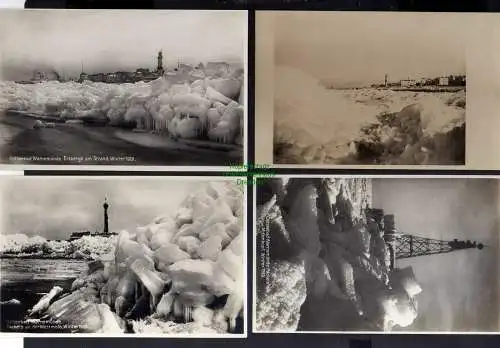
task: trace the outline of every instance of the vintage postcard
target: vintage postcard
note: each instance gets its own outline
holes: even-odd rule
[[[464,332],[496,332],[500,331],[499,308],[499,194],[499,178],[421,177],[276,177],[256,186],[256,221],[254,269],[254,332],[402,332],[411,333]]]
[[[245,136],[245,101],[247,30],[247,13],[243,11],[185,11],[11,10],[0,10],[0,32],[9,34],[0,35],[0,163],[12,165],[118,165],[141,166],[227,166],[243,163]]]
[[[238,184],[231,178],[162,177],[1,177],[2,227],[0,248],[1,290],[0,325],[3,333],[38,334],[42,333],[63,334],[112,335],[131,334],[152,336],[161,335],[192,337],[245,337],[246,256],[245,211],[246,186]]]

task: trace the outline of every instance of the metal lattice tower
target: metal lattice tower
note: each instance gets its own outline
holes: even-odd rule
[[[419,236],[401,233],[396,230],[395,225],[395,220],[394,215],[385,215],[383,209],[367,209],[367,217],[374,219],[381,228],[383,232],[383,237],[389,250],[390,262],[393,268],[397,259],[403,259],[422,256],[454,252],[454,251],[470,249],[483,249],[484,245],[470,240],[463,241],[456,239],[449,241],[423,237]]]

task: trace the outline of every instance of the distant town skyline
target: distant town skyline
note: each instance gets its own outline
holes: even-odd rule
[[[364,86],[383,81],[386,73],[391,80],[397,81],[408,78],[437,77],[460,74],[464,75],[466,71],[465,52],[467,35],[460,16],[447,14],[385,13],[339,12],[288,12],[275,15],[275,63],[292,67],[306,72],[322,82],[332,83],[339,87]]]
[[[0,80],[18,80],[30,78],[35,70],[53,70],[62,75],[76,77],[82,72],[82,63],[85,73],[125,71],[134,71],[139,68],[155,69],[157,52],[163,50],[165,66],[176,64],[180,60],[185,63],[192,64],[220,61],[231,63],[243,63],[246,41],[246,14],[242,12],[204,11],[129,11],[104,11],[26,10],[1,10],[0,15],[0,32],[9,34],[0,36]]]
[[[371,81],[363,82],[344,82],[339,83],[334,79],[320,79],[321,83],[326,86],[331,87],[359,87],[369,87],[375,85],[385,85],[385,75],[380,79]],[[450,73],[437,76],[429,76],[425,75],[417,76],[409,76],[405,78],[395,79],[391,78],[391,76],[387,74],[387,84],[397,84],[403,81],[415,81],[430,80],[434,80],[442,78],[447,78],[451,76],[457,77],[458,76],[465,76],[465,73]]]
[[[187,195],[205,182],[200,180],[166,179],[111,179],[107,180],[95,179],[64,179],[53,180],[42,178],[29,179],[23,178],[0,178],[0,184],[2,189],[0,197],[3,202],[10,202],[3,205],[2,234],[9,234],[21,233],[30,236],[39,235],[47,239],[68,239],[72,232],[88,231],[93,232],[102,232],[104,223],[103,204],[106,197],[109,204],[109,224],[110,232],[119,232],[124,229],[133,230],[138,226],[148,224],[157,216],[175,213],[181,203]]]

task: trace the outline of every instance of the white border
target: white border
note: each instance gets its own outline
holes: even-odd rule
[[[428,335],[495,335],[500,334],[500,331],[294,331],[278,330],[272,331],[264,330],[262,331],[256,330],[256,307],[257,302],[256,291],[256,254],[257,236],[256,232],[257,228],[256,223],[257,218],[256,211],[257,211],[256,198],[257,185],[253,185],[253,228],[254,232],[252,238],[253,247],[252,250],[253,254],[252,295],[252,334],[336,334],[349,335]],[[415,178],[422,179],[492,179],[500,180],[500,175],[441,175],[348,175],[319,175],[309,175],[305,174],[293,175],[280,174],[273,177],[278,178],[342,178],[346,179],[351,178],[368,178],[373,179],[377,178],[398,179],[413,179]]]
[[[3,348],[23,348],[24,346],[24,342],[22,338],[12,337],[0,337],[0,343]]]
[[[243,162],[240,164],[234,163],[230,163],[226,166],[192,165],[177,166],[168,164],[151,166],[149,165],[76,165],[78,164],[65,165],[18,164],[6,164],[0,163],[0,171],[48,170],[69,171],[79,170],[88,171],[142,171],[146,172],[151,171],[178,172],[185,171],[196,172],[200,172],[245,171],[244,166],[248,164],[248,121],[249,117],[248,108],[248,91],[249,85],[248,70],[249,18],[249,11],[245,10],[194,10],[195,12],[222,13],[242,13],[244,29],[243,46],[243,59],[244,79],[243,83],[244,87],[243,109],[244,115],[243,154]],[[65,9],[29,9],[23,11],[68,11]],[[184,12],[193,10],[159,10],[167,12]],[[0,8],[0,11],[15,11],[20,9],[4,9]],[[71,10],[72,11],[89,12],[89,10]],[[99,12],[103,10],[90,10],[94,12]],[[113,10],[120,12],[131,10]],[[148,11],[146,10],[134,10],[137,11]],[[236,167],[241,166],[241,169]]]
[[[146,334],[148,333],[140,334],[135,333],[131,334],[125,333],[117,334],[95,333],[66,333],[62,334],[54,333],[48,333],[0,332],[0,339],[4,337],[10,338],[39,337],[65,337],[78,338],[87,337],[128,338],[224,338],[247,338],[248,334],[248,276],[247,272],[248,258],[248,248],[247,244],[248,238],[248,233],[247,229],[248,223],[247,213],[248,203],[248,188],[245,184],[243,199],[244,198],[244,226],[242,231],[245,239],[244,246],[244,293],[244,305],[243,310],[244,326],[242,334],[213,334],[209,333],[179,334]],[[203,177],[192,175],[194,176],[94,176],[56,176],[44,175],[42,176],[23,176],[23,179],[32,180],[52,180],[55,178],[63,180],[141,180],[166,180],[189,181],[189,180],[206,182],[209,181],[237,181],[236,177],[211,176]],[[10,173],[0,171],[4,177],[8,177]]]

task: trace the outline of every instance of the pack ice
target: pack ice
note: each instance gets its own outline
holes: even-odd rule
[[[109,84],[86,81],[82,83],[52,81],[35,84],[20,84],[13,82],[0,81],[0,110],[9,109],[59,117],[70,121],[91,117],[102,119],[116,126],[134,124],[139,129],[160,133],[166,133],[174,137],[186,139],[206,139],[217,142],[231,144],[242,144],[244,121],[244,113],[243,109],[244,91],[243,77],[241,73],[234,72],[223,77],[210,77],[190,76],[187,80],[175,81],[166,76],[150,82],[140,82],[132,84]]]

